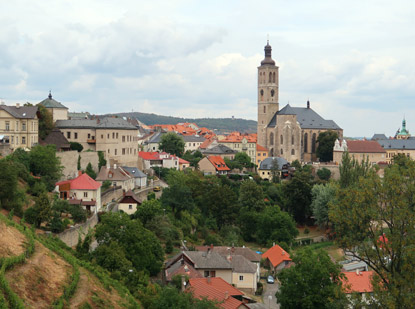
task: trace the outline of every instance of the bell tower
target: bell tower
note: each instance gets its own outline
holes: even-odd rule
[[[261,62],[261,64],[258,68],[258,119],[257,128],[258,144],[264,147],[268,147],[269,142],[267,142],[266,131],[267,126],[275,114],[279,109],[279,91],[278,82],[279,84],[278,68],[275,64],[275,62],[272,58],[272,49],[267,39],[267,44],[264,49],[265,53],[265,58]]]

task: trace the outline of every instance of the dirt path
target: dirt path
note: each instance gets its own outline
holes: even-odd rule
[[[26,237],[22,234],[16,229],[10,226],[8,226],[3,222],[0,221],[0,257],[8,257],[20,255],[24,252],[25,248]]]
[[[73,270],[71,265],[39,243],[35,244],[35,252],[31,258],[27,260],[25,264],[16,266],[6,273],[6,277],[13,291],[24,301],[26,306],[30,308],[50,308],[52,303],[63,293],[64,288],[69,282],[69,278]]]

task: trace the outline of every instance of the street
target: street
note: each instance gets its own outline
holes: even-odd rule
[[[263,301],[266,309],[278,309],[280,308],[279,304],[276,303],[276,299],[275,294],[278,290],[279,285],[277,279],[274,284],[272,284],[264,283]]]

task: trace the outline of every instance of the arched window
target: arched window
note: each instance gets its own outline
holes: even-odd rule
[[[270,156],[273,157],[274,155],[274,151],[272,147],[270,151]]]
[[[274,71],[273,76],[273,83],[277,82],[276,81],[276,75]]]
[[[295,155],[295,150],[293,148],[291,151],[291,155]]]
[[[269,138],[269,144],[272,145],[274,144],[274,135],[271,131]]]
[[[283,135],[280,135],[280,143],[282,146],[283,142]]]
[[[315,153],[316,149],[316,133],[313,133],[312,138],[312,153]]]
[[[294,145],[294,135],[292,135],[292,145]]]
[[[283,149],[281,147],[281,155],[283,155]]]
[[[270,71],[269,76],[269,83],[273,82],[272,81],[272,74]]]
[[[262,88],[260,91],[261,98],[263,96],[264,92],[264,90]]]
[[[273,97],[275,93],[274,89],[272,89],[270,93],[271,95],[271,97]]]
[[[266,106],[263,107],[263,112],[266,113]]]
[[[304,153],[307,153],[308,151],[308,133],[305,133],[304,136]]]

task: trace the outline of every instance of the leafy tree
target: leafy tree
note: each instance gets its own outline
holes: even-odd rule
[[[34,218],[34,222],[30,222],[30,223],[34,223],[38,227],[40,226],[42,222],[46,222],[50,220],[52,213],[52,208],[48,196],[46,192],[42,192],[36,200],[36,201],[35,205],[31,208],[33,208],[33,212],[36,214]],[[25,219],[29,222],[27,218]]]
[[[54,127],[52,114],[42,105],[38,104],[40,105],[37,105],[38,109],[39,125],[39,138],[41,139],[45,139],[48,134],[52,131]]]
[[[331,176],[331,172],[330,170],[326,168],[322,168],[317,171],[317,176],[322,180],[327,181],[329,180]]]
[[[293,258],[294,266],[283,270],[278,276],[281,283],[281,288],[276,294],[277,299],[282,308],[346,308],[347,300],[342,289],[342,285],[340,268],[337,264],[333,263],[328,255],[325,251],[321,250],[314,251],[310,248],[306,248],[297,252]]]
[[[94,171],[91,163],[89,162],[86,168],[85,173],[92,178],[95,179],[97,175],[95,171]]]
[[[409,159],[405,159],[399,164],[395,164],[385,169],[384,177],[381,178],[371,170],[365,177],[360,177],[357,182],[339,190],[336,201],[329,210],[330,221],[334,223],[338,244],[358,260],[363,261],[376,273],[373,279],[374,294],[377,304],[383,308],[412,308],[415,301],[415,253],[413,249],[415,241],[415,201],[414,197],[415,189],[415,162]],[[351,170],[353,175],[359,172]]]
[[[16,201],[16,197],[18,189],[18,180],[17,173],[12,164],[10,164],[6,159],[1,159],[0,162],[0,205],[4,208],[10,210],[12,209]]]
[[[319,158],[321,162],[329,162],[333,160],[333,152],[334,144],[338,136],[337,132],[329,130],[330,131],[321,132],[318,137],[317,140],[318,145],[317,147],[316,154],[318,158]]]
[[[81,157],[82,156],[78,155],[77,166],[77,170],[80,171],[81,169]]]
[[[272,244],[274,242],[284,242],[289,245],[292,241],[298,234],[298,231],[296,227],[295,222],[289,214],[280,210],[279,206],[267,206],[265,210],[258,215],[257,238],[257,242],[264,246]]]
[[[328,212],[330,202],[334,201],[337,191],[337,187],[333,184],[326,184],[314,185],[312,189],[312,201],[311,205],[312,211],[318,225],[322,227],[326,227],[327,228],[329,220]]]
[[[198,299],[193,297],[192,293],[188,292],[182,294],[177,288],[168,286],[163,288],[154,301],[151,308],[158,309],[163,309],[167,308],[174,309],[213,309],[218,308],[217,303],[206,299]]]
[[[164,151],[168,153],[176,155],[180,157],[184,154],[185,143],[182,137],[173,132],[169,132],[167,133],[162,135],[160,139],[159,148]]]
[[[239,201],[241,208],[248,208],[249,210],[253,210],[259,212],[263,210],[265,206],[264,199],[264,194],[261,186],[260,186],[251,180],[243,181],[240,187],[239,197]]]
[[[272,161],[271,168],[272,182],[274,183],[278,183],[280,182],[280,178],[279,175],[280,171],[278,162],[277,158],[274,158]]]
[[[196,168],[198,167],[198,163],[203,157],[202,153],[201,152],[197,150],[193,152],[189,150],[187,150],[182,157],[185,160],[189,162],[190,162],[190,166],[192,166]]]
[[[105,156],[103,151],[98,151],[99,167],[98,169],[100,170],[102,166],[106,166],[107,162],[105,159]]]
[[[359,177],[364,177],[372,170],[369,163],[368,158],[364,159],[359,163],[355,158],[351,158],[348,152],[344,152],[342,158],[342,162],[339,167],[340,177],[339,183],[342,188],[345,188],[349,186],[358,182]]]
[[[97,225],[95,235],[96,239],[100,245],[110,245],[111,242],[117,242],[123,249],[126,258],[131,262],[133,267],[138,271],[144,271],[153,276],[159,273],[164,260],[164,253],[159,240],[157,238],[152,232],[144,228],[140,221],[131,219],[127,214],[121,213],[107,213],[101,216],[101,222]]]
[[[57,182],[61,175],[62,168],[60,164],[60,159],[56,155],[56,149],[54,145],[49,145],[45,146],[37,145],[31,149],[30,154],[30,171],[36,176],[40,176],[46,184],[49,191],[53,190],[56,182]]]
[[[151,199],[153,200],[148,200],[143,202],[133,215],[133,218],[137,218],[141,221],[144,226],[146,226],[146,224],[157,216],[163,214],[163,209],[159,200]]]
[[[71,150],[75,150],[79,152],[82,152],[83,148],[83,147],[80,143],[76,142],[70,142],[70,148]]]
[[[304,169],[300,170],[297,170],[290,181],[284,184],[283,190],[285,194],[286,198],[286,208],[293,216],[296,222],[304,223],[311,214],[311,190],[312,186],[311,181],[312,178],[311,173],[308,169]]]
[[[266,188],[266,194],[268,197],[273,203],[273,204],[280,205],[285,205],[286,201],[285,200],[283,189],[283,185],[279,184],[272,184]]]
[[[239,152],[235,154],[234,161],[235,161],[241,165],[241,166],[246,168],[253,167],[254,164],[251,161],[251,159],[247,153],[243,152]]]

